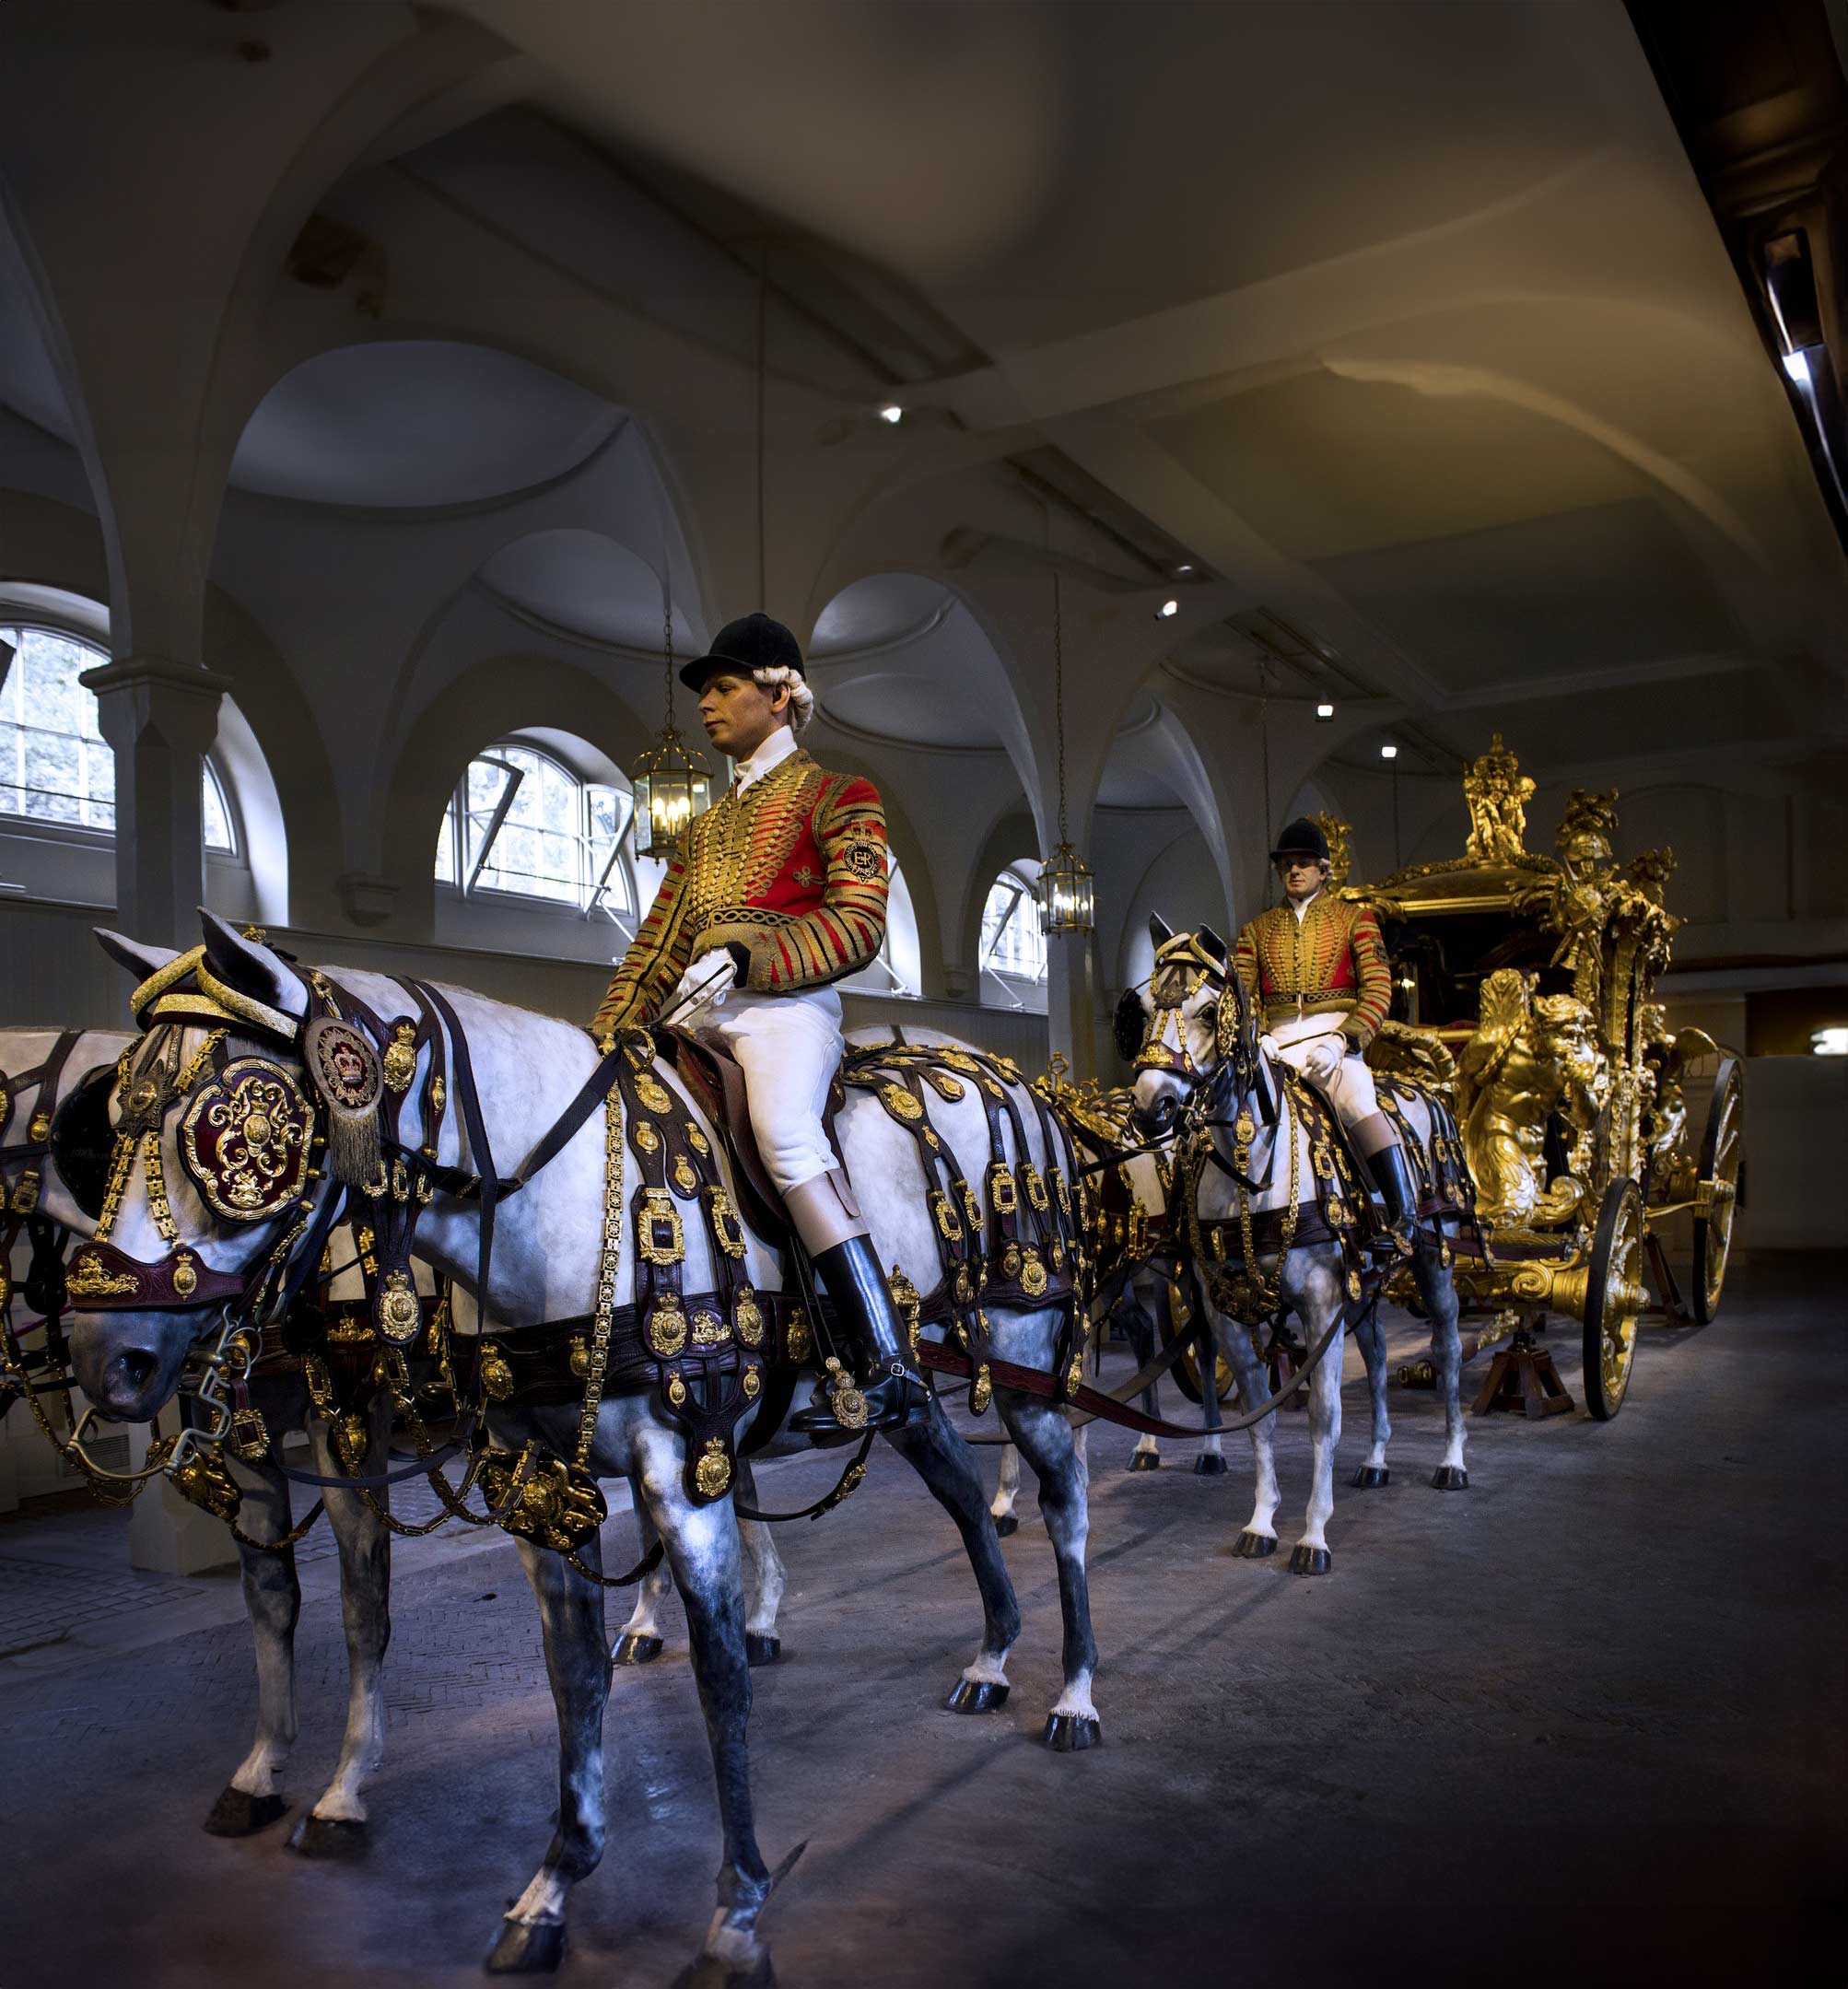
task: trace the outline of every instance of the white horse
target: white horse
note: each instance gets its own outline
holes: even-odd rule
[[[1139,1120],[1150,1135],[1174,1130],[1191,1099],[1206,1103],[1204,1132],[1215,1157],[1197,1169],[1193,1212],[1201,1230],[1238,1237],[1240,1193],[1234,1176],[1237,1120],[1247,1112],[1253,1130],[1245,1160],[1245,1206],[1253,1216],[1285,1208],[1293,1190],[1314,1206],[1312,1141],[1291,1103],[1289,1074],[1257,1035],[1256,1016],[1216,935],[1202,931],[1161,939],[1146,1006],[1148,1022],[1135,1084]],[[1304,1530],[1292,1553],[1291,1569],[1304,1575],[1327,1574],[1333,1564],[1325,1531],[1333,1511],[1333,1467],[1341,1424],[1339,1387],[1346,1324],[1363,1309],[1349,1295],[1346,1263],[1338,1244],[1298,1246],[1265,1265],[1284,1309],[1295,1312],[1310,1349],[1324,1345],[1308,1382],[1313,1479]],[[1443,1491],[1467,1488],[1458,1377],[1457,1304],[1444,1246],[1428,1224],[1420,1223],[1412,1271],[1433,1327],[1433,1353],[1445,1410],[1445,1447],[1433,1484]],[[1255,1508],[1234,1550],[1242,1558],[1265,1558],[1277,1548],[1274,1413],[1250,1426],[1257,1480]],[[1354,1483],[1363,1487],[1386,1484],[1386,1347],[1376,1311],[1370,1306],[1357,1333],[1374,1391],[1373,1442]],[[1202,1275],[1214,1336],[1248,1410],[1268,1396],[1264,1368],[1246,1327],[1219,1309]],[[1402,1108],[1414,1135],[1428,1148],[1432,1128],[1427,1106],[1416,1099]]]
[[[729,1498],[698,1503],[685,1490],[685,1437],[650,1394],[608,1397],[591,1424],[588,1468],[596,1477],[628,1476],[661,1541],[683,1597],[714,1762],[725,1844],[716,1909],[695,1968],[701,1983],[766,1982],[769,1959],[756,1930],[774,1882],[755,1843],[748,1774],[748,1683],[739,1535]],[[190,1258],[196,1289],[215,1273],[253,1291],[263,1265],[289,1257],[292,1211],[253,1225],[222,1220],[193,1189],[178,1152],[179,1096],[159,1104],[156,1130],[173,1241],[164,1237],[139,1147],[124,1176],[109,1259],[135,1281],[128,1305],[77,1311],[72,1350],[84,1391],[111,1416],[144,1421],[172,1395],[189,1356],[216,1324],[211,1309],[140,1301],[172,1289],[175,1263]],[[504,1922],[489,1969],[520,1971],[556,1964],[569,1887],[597,1866],[605,1842],[602,1723],[610,1676],[596,1533],[578,1550],[586,1572],[522,1539],[520,1550],[539,1602],[561,1737],[560,1814],[547,1855]],[[582,1030],[461,990],[434,990],[455,1014],[440,1029],[458,1087],[471,1064],[484,1139],[466,1131],[466,1093],[441,1120],[436,1157],[446,1182],[492,1174],[495,1155],[528,1154],[566,1114],[599,1061]],[[507,1339],[597,1310],[604,1259],[606,1115],[594,1109],[531,1183],[498,1207],[484,1314]],[[300,1079],[300,1027],[329,989],[388,1015],[403,1006],[404,989],[380,976],[302,973],[208,914],[198,982],[255,1023],[247,1040],[234,1031],[226,1053],[258,1055]],[[1085,1493],[1066,1419],[1046,1401],[997,1388],[1000,1415],[1042,1477],[1041,1506],[1059,1515],[1059,1577],[1066,1628],[1064,1685],[1051,1716],[1097,1736],[1090,1683],[1096,1664],[1083,1568]],[[838,1136],[881,1256],[926,1291],[939,1281],[934,1222],[920,1189],[915,1145],[872,1097],[854,1094],[838,1117]],[[1021,1619],[971,1457],[939,1410],[923,1425],[890,1437],[958,1524],[984,1597],[985,1634],[962,1684],[1000,1690]],[[480,1199],[439,1186],[417,1229],[417,1252],[459,1283],[474,1284],[484,1222]],[[558,1458],[573,1454],[578,1409],[489,1404],[487,1433],[509,1452],[538,1442]],[[1059,1334],[1058,1311],[995,1307],[988,1313],[997,1359],[1048,1370]],[[966,1178],[981,1179],[988,1159],[986,1117],[968,1096],[931,1114]],[[411,1108],[429,1067],[427,1045],[406,1092],[381,1106],[387,1143],[414,1153],[423,1134]],[[105,947],[145,980],[169,967],[177,956],[108,934]],[[206,1033],[195,1020],[157,1026],[144,1059],[172,1048],[158,1039],[179,1033],[175,1065],[196,1059]],[[635,1239],[624,1234],[602,1300],[619,1308],[634,1300]],[[781,1273],[773,1252],[746,1228],[744,1270],[756,1290],[777,1290]],[[690,1291],[712,1274],[700,1225],[687,1224],[684,1274]],[[333,1185],[311,1180],[302,1193],[303,1213],[321,1209]],[[672,1067],[656,1061],[653,1082],[673,1088]],[[1030,1156],[1044,1171],[1057,1157],[1035,1150]]]
[[[234,1535],[258,1678],[257,1726],[251,1748],[213,1805],[203,1827],[212,1835],[244,1836],[266,1828],[284,1815],[283,1778],[298,1732],[293,1647],[301,1598],[293,1545],[290,1484],[280,1465],[278,1445],[287,1433],[309,1435],[315,1473],[379,1475],[387,1468],[391,1402],[383,1389],[374,1394],[367,1416],[365,1450],[345,1459],[335,1457],[333,1422],[317,1410],[300,1371],[276,1372],[258,1368],[247,1384],[251,1405],[262,1415],[272,1446],[260,1459],[228,1452],[223,1460],[243,1496]],[[342,1610],[349,1668],[348,1716],[333,1777],[288,1836],[289,1847],[310,1856],[345,1856],[363,1847],[367,1817],[363,1785],[382,1763],[384,1742],[383,1661],[390,1635],[391,1531],[379,1505],[389,1507],[389,1491],[374,1503],[352,1489],[327,1487],[320,1493],[338,1550]],[[10,1095],[10,1110],[0,1121],[0,1152],[43,1110],[55,1117],[52,1144],[34,1163],[40,1176],[36,1212],[59,1232],[53,1241],[62,1258],[94,1235],[110,1141],[108,1106],[117,1061],[135,1038],[119,1032],[85,1031],[68,1047],[50,1097],[37,1082],[22,1086],[6,1075],[41,1069],[60,1032],[0,1028],[0,1080]],[[329,1241],[334,1273],[317,1294],[328,1305],[361,1299],[365,1293],[353,1228],[343,1223]],[[422,1264],[414,1267],[422,1296],[434,1296],[434,1280]],[[433,1363],[412,1359],[413,1375],[423,1379]],[[21,1168],[4,1170],[15,1188]]]

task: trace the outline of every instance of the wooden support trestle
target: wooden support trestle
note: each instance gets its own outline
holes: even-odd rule
[[[1533,1333],[1540,1321],[1531,1315],[1496,1354],[1483,1387],[1472,1406],[1472,1413],[1480,1415],[1500,1411],[1523,1413],[1529,1421],[1573,1411],[1575,1404],[1560,1377],[1550,1351],[1535,1343]]]

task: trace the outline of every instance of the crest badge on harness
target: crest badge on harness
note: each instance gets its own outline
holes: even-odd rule
[[[351,1186],[366,1188],[378,1183],[382,1170],[378,1107],[384,1090],[384,1074],[374,1047],[360,1028],[335,1016],[322,1016],[308,1024],[301,1048],[310,1082],[329,1111],[328,1152],[334,1177]]]
[[[181,1123],[180,1143],[185,1170],[215,1213],[236,1222],[262,1222],[280,1214],[298,1198],[306,1183],[314,1117],[311,1104],[289,1071],[265,1058],[244,1058],[230,1062],[218,1076],[193,1093]]]

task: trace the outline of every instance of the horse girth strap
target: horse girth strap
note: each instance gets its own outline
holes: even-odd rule
[[[1043,1370],[1019,1366],[989,1355],[986,1363],[994,1387],[1011,1389],[1071,1409],[1088,1420],[1104,1420],[1145,1434],[1174,1439],[1198,1438],[1205,1434],[1234,1433],[1262,1421],[1311,1380],[1313,1371],[1346,1322],[1346,1310],[1339,1309],[1308,1353],[1294,1377],[1269,1399],[1211,1432],[1150,1416],[1083,1383],[1069,1388],[1064,1378]],[[917,1351],[920,1364],[929,1370],[967,1379],[973,1372],[967,1355],[946,1344],[924,1340]],[[1138,1376],[1136,1393],[1147,1383]]]

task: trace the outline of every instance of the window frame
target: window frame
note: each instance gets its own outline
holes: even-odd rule
[[[202,755],[201,849],[205,859],[244,865],[246,859],[244,835],[235,783],[215,749],[209,748]],[[113,848],[117,838],[113,779],[107,805],[72,795],[62,797],[86,807],[109,806],[111,825],[103,827],[33,815],[0,805],[0,834],[61,839],[93,848]],[[20,614],[0,601],[0,634],[43,634],[76,647],[95,659],[86,669],[108,665],[111,655],[95,632],[40,612]],[[228,847],[217,848],[205,841],[205,790],[208,784],[216,791],[229,836]],[[99,721],[96,736],[58,733],[58,737],[75,737],[86,749],[95,746],[107,755],[113,772],[113,750],[101,733]],[[0,699],[11,688],[13,665],[9,663],[6,685],[0,687]],[[0,730],[15,722],[0,708]],[[16,789],[14,781],[5,780],[0,788]],[[95,695],[85,690],[95,706]]]
[[[433,881],[465,903],[486,900],[499,906],[591,920],[601,913],[626,936],[632,936],[637,921],[638,880],[623,852],[635,821],[633,792],[612,781],[587,778],[552,750],[517,733],[497,739],[470,755],[451,791],[442,819],[448,830],[450,862],[446,872],[435,865],[443,842],[441,826],[433,858]],[[569,783],[575,794],[577,826],[572,832],[541,828],[540,835],[569,836],[577,873],[569,895],[552,895],[483,881],[528,770],[503,755],[523,753]],[[485,763],[509,776],[495,801],[482,842],[471,849],[469,785],[472,769]],[[606,858],[597,864],[591,816],[594,795],[605,790],[615,798],[618,818]],[[627,903],[614,902],[609,884],[620,876]]]
[[[998,889],[1011,883],[1016,895],[978,962],[978,977],[986,975],[998,984],[1014,1007],[1024,1007],[1014,990],[1021,987],[1042,988],[1048,986],[1050,956],[1036,922],[1036,877],[1026,875],[1031,860],[1022,859],[1010,863],[995,875],[984,898],[977,936],[988,918],[988,907]],[[1035,913],[1032,930],[1038,938],[1039,971],[1030,976],[1009,971],[994,965],[994,953],[1023,903]]]

